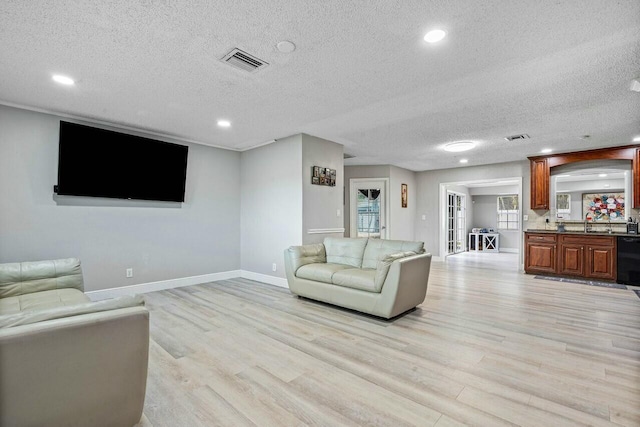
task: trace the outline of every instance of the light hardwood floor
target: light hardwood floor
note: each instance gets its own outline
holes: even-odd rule
[[[640,298],[630,291],[535,279],[522,273],[454,261],[445,263],[433,262],[426,300],[418,309],[390,322],[292,296],[287,290],[243,279],[231,280],[145,294],[151,314],[150,363],[143,426],[282,426],[315,425],[438,426],[640,426]]]

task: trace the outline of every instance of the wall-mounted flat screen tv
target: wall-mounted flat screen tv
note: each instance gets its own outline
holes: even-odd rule
[[[184,202],[188,151],[188,147],[142,137],[61,121],[60,125],[59,144],[58,184],[53,189],[60,195],[83,196],[179,202]]]

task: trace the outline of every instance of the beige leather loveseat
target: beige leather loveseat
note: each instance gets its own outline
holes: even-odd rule
[[[140,420],[145,396],[149,345],[149,315],[140,296],[93,302],[83,293],[83,281],[80,263],[76,258],[49,261],[0,264],[0,427],[12,426],[132,426]]]
[[[425,298],[432,254],[424,254],[423,242],[358,238],[325,238],[324,243],[300,246],[293,246],[285,250],[285,268],[290,291],[294,294],[385,318],[392,318],[421,304]]]

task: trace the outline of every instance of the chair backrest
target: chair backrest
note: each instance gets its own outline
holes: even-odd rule
[[[79,259],[75,258],[64,259],[29,262],[0,264],[0,298],[12,297],[37,292],[66,288],[74,288],[84,292],[83,277]]]

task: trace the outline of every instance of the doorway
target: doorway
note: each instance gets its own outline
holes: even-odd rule
[[[522,177],[505,177],[442,183],[439,186],[439,251],[441,260],[456,259],[456,263],[475,262],[481,258],[484,262],[499,265],[503,262],[505,269],[517,268],[523,270],[523,224],[524,219],[522,209],[518,208],[517,212],[513,213],[507,210],[507,227],[504,223],[504,209],[500,208],[500,198],[516,196],[520,207],[522,198]],[[479,231],[483,229],[500,235],[498,248],[496,239],[496,248],[499,253],[485,251],[481,254],[473,253],[462,254],[466,248],[469,235],[474,229]],[[464,196],[464,201],[456,199],[456,193]],[[463,220],[458,219],[457,215],[463,216]],[[513,218],[515,227],[510,226]],[[461,252],[458,248],[464,248]]]
[[[386,239],[389,231],[387,223],[388,217],[387,190],[387,179],[350,179],[350,237],[362,237]]]

